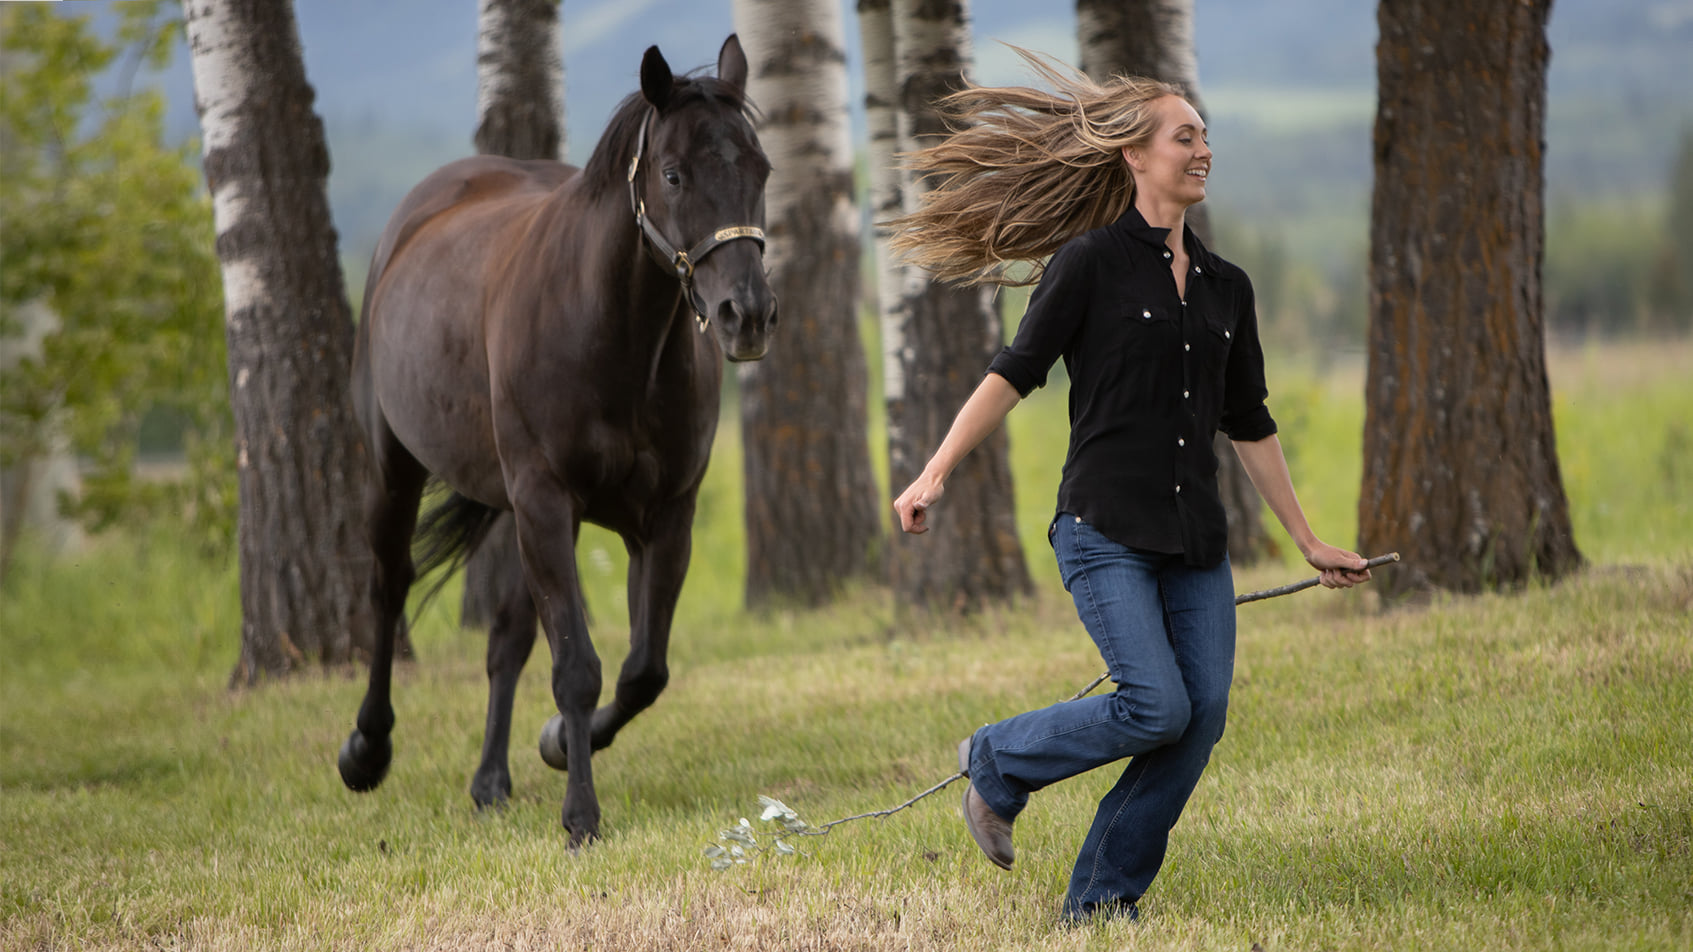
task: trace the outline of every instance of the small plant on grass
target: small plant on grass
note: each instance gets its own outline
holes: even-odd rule
[[[789,842],[791,837],[807,835],[822,835],[782,802],[761,794],[758,799],[763,809],[760,815],[761,821],[772,825],[768,844],[760,842],[750,821],[743,816],[737,825],[720,831],[717,842],[709,845],[702,851],[710,863],[711,869],[719,871],[746,864],[761,856],[771,853],[784,856],[793,855],[800,851]]]

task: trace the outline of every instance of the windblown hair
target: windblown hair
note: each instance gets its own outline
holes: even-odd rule
[[[891,248],[905,260],[952,284],[1030,285],[1039,280],[1044,260],[1069,239],[1114,221],[1133,204],[1135,186],[1120,149],[1145,145],[1156,134],[1158,119],[1150,104],[1168,95],[1184,95],[1179,86],[1139,77],[1117,76],[1102,84],[1028,50],[1012,47],[1054,91],[1023,87],[984,87],[969,83],[938,104],[953,131],[939,143],[902,155],[902,166],[921,179],[916,210],[885,223],[892,229]],[[1030,263],[1031,269],[1011,269],[1016,263]]]

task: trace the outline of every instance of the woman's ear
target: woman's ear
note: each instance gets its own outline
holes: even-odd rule
[[[1141,171],[1140,157],[1137,150],[1132,146],[1123,146],[1120,151],[1123,160],[1128,167],[1133,171]]]

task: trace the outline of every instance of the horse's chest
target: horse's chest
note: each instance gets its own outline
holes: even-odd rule
[[[642,508],[651,501],[673,498],[696,485],[704,472],[710,449],[710,428],[699,421],[641,415],[630,421],[600,421],[587,428],[580,443],[569,453],[568,481],[575,483],[592,508],[596,505]]]

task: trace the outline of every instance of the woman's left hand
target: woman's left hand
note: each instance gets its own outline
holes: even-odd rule
[[[1319,541],[1306,555],[1307,563],[1321,571],[1321,585],[1332,589],[1347,588],[1369,581],[1371,576],[1366,559],[1355,553]]]

